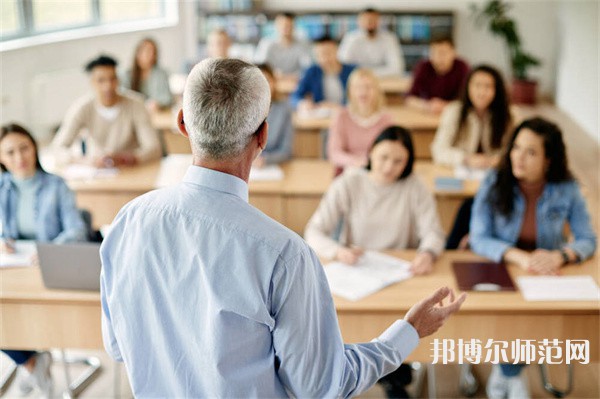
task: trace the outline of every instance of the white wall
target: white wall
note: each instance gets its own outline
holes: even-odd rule
[[[600,59],[599,21],[600,9],[598,1],[562,1],[559,7],[561,38],[558,65],[556,100],[558,106],[567,112],[593,137],[600,143],[599,112],[600,107],[599,96],[600,86],[599,77],[600,71],[599,67]]]
[[[55,71],[80,70],[82,75],[72,83],[78,88],[64,91],[71,97],[74,91],[85,90],[87,86],[80,83],[85,78],[83,70],[85,63],[101,53],[109,54],[119,60],[119,68],[128,69],[131,65],[134,47],[142,37],[152,36],[159,44],[161,65],[168,70],[177,72],[181,69],[185,54],[193,50],[194,45],[191,34],[187,31],[189,28],[194,2],[183,2],[180,6],[180,21],[176,26],[151,30],[105,35],[32,46],[0,52],[1,86],[1,96],[0,123],[12,121],[19,122],[32,129],[39,138],[48,135],[43,118],[39,117],[34,106],[36,93],[32,93],[32,83],[37,76]],[[73,100],[60,101],[65,93],[56,92],[57,101],[69,103]]]

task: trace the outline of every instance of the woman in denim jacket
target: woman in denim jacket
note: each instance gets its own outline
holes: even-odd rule
[[[74,196],[65,183],[60,177],[45,172],[40,164],[35,140],[27,130],[17,124],[10,124],[2,127],[0,135],[0,215],[1,226],[0,253],[13,252],[12,241],[16,239],[29,239],[39,241],[50,241],[59,243],[85,240],[86,234],[85,225],[76,206]],[[27,377],[22,380],[19,387],[23,394],[27,394],[36,386],[45,394],[50,394],[52,387],[52,380],[50,374],[51,357],[49,352],[19,351],[3,351],[29,372]]]
[[[516,264],[528,272],[539,274],[556,274],[562,265],[581,261],[590,257],[596,249],[596,235],[591,226],[589,213],[577,183],[568,169],[565,147],[561,132],[557,126],[541,118],[534,118],[525,121],[518,126],[512,136],[508,147],[497,170],[488,175],[475,197],[470,225],[470,245],[474,252],[497,262],[503,261]],[[523,365],[502,365],[494,367],[486,389],[490,398],[502,397],[515,398],[529,397],[526,380],[520,374]],[[564,234],[564,228],[567,222],[574,239],[568,242]]]

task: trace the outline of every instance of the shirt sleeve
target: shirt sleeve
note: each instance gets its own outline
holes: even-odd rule
[[[81,241],[86,241],[86,227],[79,210],[76,205],[75,197],[73,193],[68,187],[65,182],[61,180],[58,187],[59,207],[60,220],[63,228],[60,234],[54,238],[53,242],[58,243]]]
[[[441,225],[435,200],[432,194],[422,182],[417,179],[415,188],[413,191],[413,211],[415,215],[417,234],[419,238],[419,251],[432,251],[437,257],[441,254],[445,245],[445,235]]]
[[[379,67],[373,69],[373,73],[380,77],[393,76],[403,76],[405,71],[404,59],[400,44],[397,38],[392,34],[388,32],[383,33],[381,32],[378,34],[384,34],[384,40],[381,41],[384,43],[385,59],[385,64]]]
[[[407,96],[411,96],[421,98],[421,92],[423,91],[424,81],[425,62],[420,62],[415,68],[413,74],[413,80],[412,85],[410,90],[407,94]]]
[[[305,231],[305,238],[307,242],[319,255],[329,259],[335,258],[338,249],[343,246],[332,236],[349,210],[350,206],[349,204],[350,200],[348,190],[346,189],[345,176],[343,175],[336,178],[322,199],[317,209],[309,221]]]
[[[352,53],[351,55],[353,44],[355,41],[355,37],[352,32],[348,32],[350,33],[345,34],[340,43],[338,50],[338,60],[343,64],[354,64],[355,62],[352,58]]]
[[[82,103],[78,101],[69,108],[57,133],[53,140],[52,145],[56,159],[60,159],[67,162],[71,157],[69,148],[78,136],[82,128],[85,126],[86,113],[85,107]]]
[[[577,183],[573,182],[573,200],[569,211],[568,220],[570,229],[574,237],[573,241],[566,246],[576,252],[580,260],[584,260],[592,256],[596,249],[597,245],[597,237],[591,225],[590,216],[584,199]]]
[[[139,145],[139,147],[134,150],[134,154],[139,162],[145,162],[159,158],[161,154],[160,143],[158,133],[151,124],[149,113],[142,102],[134,102],[132,106],[134,107],[133,112],[133,120],[135,131]]]
[[[313,69],[314,68],[310,67],[303,73],[299,81],[296,89],[290,97],[290,101],[293,107],[297,107],[298,103],[308,94],[311,93],[311,82],[314,78],[312,77],[313,73]]]
[[[327,155],[331,163],[341,167],[354,166],[356,165],[358,161],[363,161],[362,157],[359,157],[345,150],[346,146],[346,140],[345,136],[352,135],[353,132],[349,131],[343,122],[345,118],[345,112],[339,111],[331,120],[327,142]]]
[[[272,108],[272,112],[275,111],[280,113],[276,118],[278,122],[274,128],[279,130],[272,136],[278,141],[276,147],[269,151],[263,153],[265,160],[268,164],[281,163],[291,158],[292,152],[293,137],[292,114],[291,110],[288,104],[286,103],[276,108]],[[271,129],[269,129],[269,133],[271,133]]]
[[[493,173],[492,171],[483,182],[475,197],[471,216],[469,234],[469,242],[472,249],[476,254],[486,257],[495,262],[500,262],[504,254],[513,244],[495,237],[493,232],[494,212],[489,197],[494,182]]]
[[[254,56],[254,63],[257,64],[262,64],[267,62],[267,57],[270,45],[271,45],[272,41],[271,39],[267,38],[262,38],[259,42],[255,51]]]
[[[383,376],[395,370],[418,344],[418,333],[407,321],[398,320],[378,337],[367,343],[348,345],[344,345],[339,328],[336,312],[323,269],[315,254],[305,247],[299,255],[290,261],[281,264],[275,271],[273,279],[272,310],[276,323],[273,333],[273,345],[279,365],[278,376],[286,388],[295,397],[343,398],[357,395],[365,391]]]
[[[465,152],[458,148],[454,147],[454,142],[458,129],[458,123],[460,111],[460,103],[454,103],[445,107],[440,118],[440,122],[433,141],[431,145],[432,156],[434,163],[455,166],[461,165],[464,161],[465,157]]]
[[[101,272],[100,282],[101,288],[101,312],[102,310],[101,321],[103,343],[106,351],[112,359],[119,362],[123,361],[120,349],[114,333],[110,311],[108,304],[108,296],[111,294],[107,291],[106,276],[104,269],[108,258],[102,257],[103,270]]]

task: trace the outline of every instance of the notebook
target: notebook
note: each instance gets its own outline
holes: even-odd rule
[[[455,262],[452,264],[455,277],[460,290],[463,291],[516,291],[515,286],[508,272],[504,263],[478,262]]]

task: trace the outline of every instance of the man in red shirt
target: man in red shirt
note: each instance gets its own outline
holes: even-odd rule
[[[469,65],[457,57],[451,37],[441,37],[430,41],[429,59],[423,60],[415,66],[413,74],[413,84],[407,98],[407,104],[434,113],[440,113],[446,104],[450,101],[457,99],[459,95],[469,70]]]

